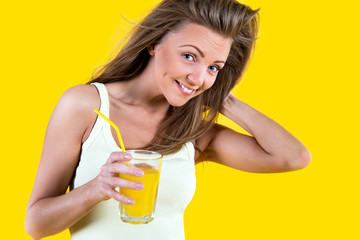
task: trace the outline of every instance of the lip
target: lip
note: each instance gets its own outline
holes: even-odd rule
[[[180,87],[179,81],[175,80],[174,82],[175,84],[181,92],[185,95],[189,96],[193,94],[196,90],[197,89],[192,89],[185,85],[186,84],[180,83],[183,85],[190,90],[192,91],[190,92],[185,91],[181,86]]]

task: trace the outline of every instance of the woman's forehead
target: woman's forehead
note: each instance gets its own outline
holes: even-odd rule
[[[193,23],[186,23],[176,30],[169,33],[164,39],[164,41],[170,41],[170,44],[177,46],[189,45],[193,45],[200,49],[201,49],[205,52],[216,52],[220,55],[224,54],[227,56],[231,46],[232,42],[232,38],[221,34],[209,28],[199,24]]]

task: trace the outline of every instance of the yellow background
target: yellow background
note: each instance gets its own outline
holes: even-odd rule
[[[357,1],[309,1],[267,1],[245,0],[253,8],[260,8],[260,35],[254,57],[245,77],[234,92],[239,98],[271,117],[300,139],[311,151],[313,158],[311,164],[301,171],[278,174],[251,174],[212,164],[197,165],[197,191],[185,213],[185,230],[187,239],[244,239],[248,240],[267,239],[360,239],[359,227],[359,143],[359,78],[359,7]],[[24,230],[25,209],[33,185],[47,123],[54,107],[62,93],[71,86],[87,82],[95,68],[106,62],[118,40],[131,26],[120,17],[120,12],[134,23],[159,1],[68,1],[24,1],[2,2],[0,9],[1,53],[1,164],[1,239],[29,239]],[[47,239],[70,239],[67,231]],[[242,131],[224,118],[222,123]]]

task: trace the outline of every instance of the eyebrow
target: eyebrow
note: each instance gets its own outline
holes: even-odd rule
[[[206,57],[205,56],[204,54],[197,46],[189,44],[184,44],[186,45],[182,45],[179,47],[192,47],[196,49],[199,53],[202,58]],[[218,61],[213,62],[216,63],[224,63],[225,65],[225,62],[223,61],[218,60]]]

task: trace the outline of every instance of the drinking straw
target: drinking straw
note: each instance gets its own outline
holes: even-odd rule
[[[116,131],[117,136],[120,144],[120,146],[122,150],[122,152],[126,152],[120,132],[118,127],[109,119],[105,116],[99,111],[96,109],[94,109],[95,112],[111,125]]]

